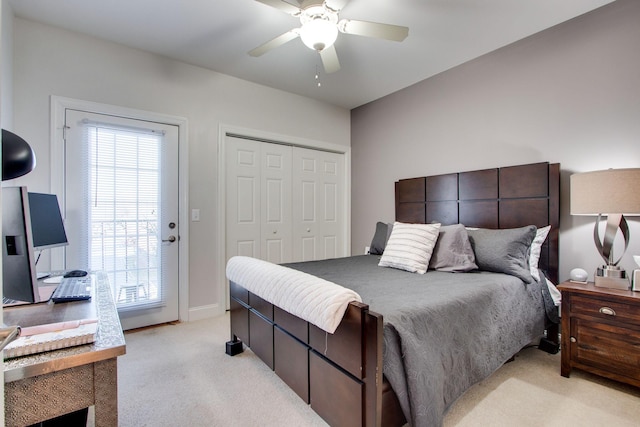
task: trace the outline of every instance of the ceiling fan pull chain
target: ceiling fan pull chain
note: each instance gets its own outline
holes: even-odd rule
[[[317,83],[317,87],[321,87],[321,83],[319,77],[318,65],[316,63],[316,68],[315,79]]]

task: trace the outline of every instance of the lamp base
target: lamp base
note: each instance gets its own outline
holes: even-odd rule
[[[596,274],[594,276],[595,287],[602,287],[625,290],[630,290],[630,282],[625,271],[616,266],[608,265],[597,268]]]
[[[632,286],[631,290],[635,291],[640,292],[640,269],[633,270]]]

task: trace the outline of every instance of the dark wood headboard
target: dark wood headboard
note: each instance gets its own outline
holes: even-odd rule
[[[559,253],[558,249],[560,185],[560,165],[545,162],[532,164],[464,172],[407,179],[403,179],[395,183],[396,222],[429,223],[439,222],[444,225],[461,223],[466,226],[498,229],[519,227],[530,225],[541,227],[551,224],[551,230],[542,248],[539,266],[554,283],[558,283]]]

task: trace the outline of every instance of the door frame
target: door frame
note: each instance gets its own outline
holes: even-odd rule
[[[328,142],[297,137],[230,125],[220,124],[218,140],[217,205],[218,218],[217,231],[217,262],[216,269],[218,273],[218,295],[225,295],[225,310],[229,310],[229,293],[226,276],[226,152],[226,136],[232,136],[254,140],[259,142],[272,143],[332,152],[344,155],[344,198],[343,202],[345,223],[344,228],[345,237],[344,242],[344,254],[351,254],[351,147]]]
[[[101,114],[112,115],[132,119],[144,120],[178,126],[179,152],[178,190],[179,194],[178,209],[178,221],[180,227],[178,271],[178,313],[180,321],[189,321],[189,223],[188,208],[189,204],[188,137],[187,119],[182,117],[123,107],[57,96],[51,96],[50,144],[51,148],[51,191],[61,197],[60,204],[65,207],[64,180],[64,131],[63,127],[65,110],[70,109],[81,110]],[[64,251],[51,251],[51,270],[60,270],[64,269]]]

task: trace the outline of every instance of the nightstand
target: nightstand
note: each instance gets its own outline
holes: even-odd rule
[[[605,377],[640,387],[640,292],[596,287],[592,283],[584,284],[565,282],[557,287],[562,293],[561,324],[561,375],[568,378],[573,367]]]

